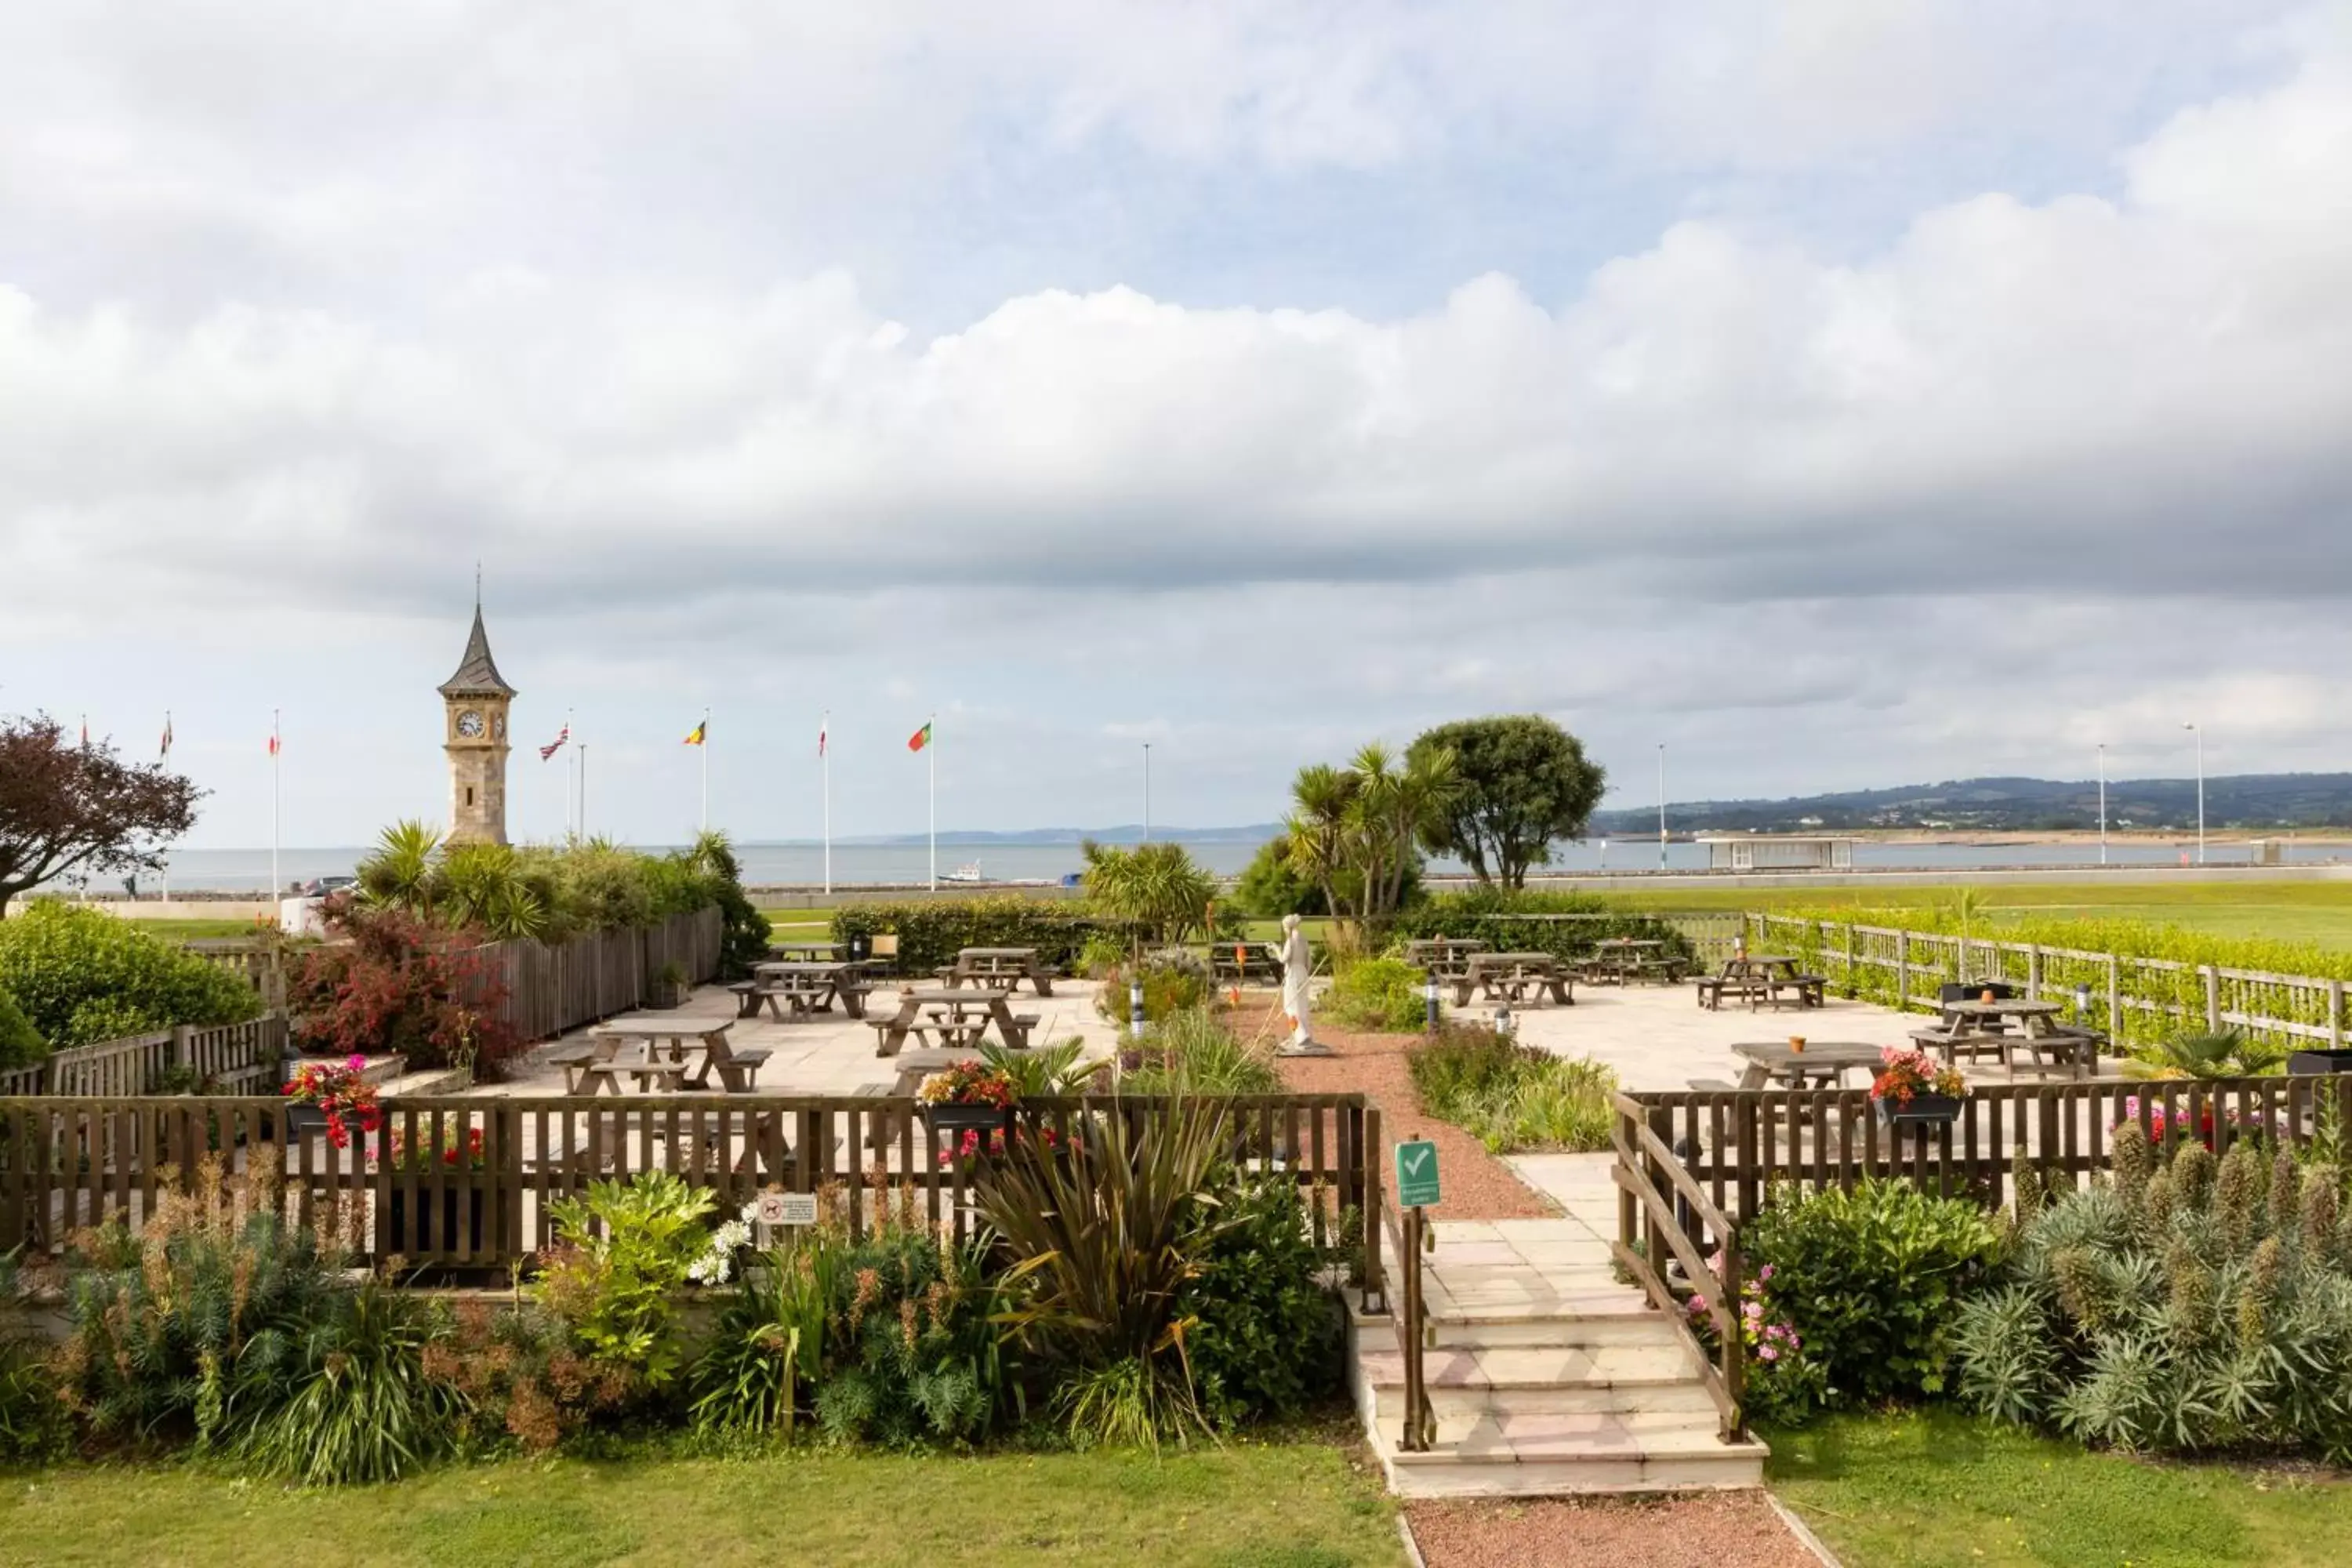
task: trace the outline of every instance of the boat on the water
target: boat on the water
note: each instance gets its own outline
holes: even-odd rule
[[[974,861],[963,865],[941,877],[942,881],[966,884],[988,881],[979,863]]]

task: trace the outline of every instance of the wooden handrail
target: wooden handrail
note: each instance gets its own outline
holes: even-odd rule
[[[1643,1167],[1674,1173],[1680,1163],[1641,1122],[1638,1108],[1622,1100],[1612,1138],[1616,1151],[1612,1181],[1620,1193],[1620,1237],[1611,1245],[1613,1258],[1640,1285],[1701,1363],[1703,1383],[1718,1410],[1725,1442],[1744,1439],[1744,1347],[1740,1298],[1741,1261],[1737,1226],[1726,1221],[1718,1231],[1717,1262],[1710,1264],[1696,1238],[1687,1234],[1679,1214]],[[1707,1306],[1717,1346],[1712,1358],[1697,1338],[1683,1305],[1667,1282],[1659,1254],[1671,1251],[1692,1283],[1693,1293]]]

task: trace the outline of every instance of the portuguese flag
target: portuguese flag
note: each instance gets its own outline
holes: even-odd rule
[[[908,749],[911,752],[920,752],[930,744],[932,740],[932,723],[929,721],[910,737],[908,742]]]

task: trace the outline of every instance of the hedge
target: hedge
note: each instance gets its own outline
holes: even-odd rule
[[[898,966],[919,974],[953,963],[959,951],[966,947],[1034,947],[1042,963],[1067,970],[1089,936],[1100,932],[1127,938],[1132,922],[1090,913],[1084,910],[1008,894],[961,900],[856,905],[837,910],[831,927],[833,940],[844,942],[887,932],[898,938]]]
[[[179,945],[147,934],[110,913],[46,899],[34,900],[16,917],[0,922],[0,984],[52,1048],[64,1048],[181,1025],[209,1026],[242,1021],[262,1012],[262,1001],[251,985],[232,973],[207,963]]]
[[[1697,951],[1687,936],[1663,918],[1629,910],[1593,896],[1555,892],[1510,892],[1496,888],[1433,894],[1397,914],[1386,927],[1393,936],[1406,940],[1437,938],[1477,941],[1495,952],[1545,952],[1568,962],[1591,959],[1598,941],[1619,936],[1663,942],[1660,955],[1695,963]]]

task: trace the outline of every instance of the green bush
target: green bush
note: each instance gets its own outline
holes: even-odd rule
[[[47,1059],[50,1052],[49,1045],[5,990],[0,990],[0,1072],[35,1065]]]
[[[1213,981],[1207,960],[1185,949],[1163,949],[1146,953],[1137,973],[1142,983],[1146,1024],[1161,1022],[1178,1013],[1205,1006],[1213,996]],[[1106,973],[1095,1001],[1098,1014],[1110,1021],[1123,1025],[1130,1021],[1129,967],[1122,965]]]
[[[2182,1141],[2165,1166],[2135,1121],[2115,1130],[2111,1183],[2045,1194],[2038,1172],[2018,1169],[2015,1241],[1999,1289],[1962,1308],[1956,1334],[1961,1397],[1979,1410],[2007,1420],[2063,1431],[2079,1440],[2141,1451],[2296,1450],[2341,1465],[2352,1461],[2352,1234],[2341,1205],[2342,1173],[2242,1138],[2218,1163],[2202,1142]]]
[[[29,1463],[49,1458],[62,1448],[66,1436],[64,1412],[49,1373],[46,1343],[30,1327],[16,1253],[0,1253],[0,1464]],[[0,1133],[8,1131],[5,1119],[0,1119]]]
[[[325,1300],[311,1321],[288,1326],[285,1348],[271,1347],[270,1358],[281,1386],[244,1430],[236,1452],[254,1472],[310,1486],[375,1483],[399,1479],[457,1452],[462,1403],[455,1389],[425,1375],[424,1354],[438,1333],[440,1314],[430,1300],[373,1280],[356,1290],[341,1290]]]
[[[549,1313],[567,1328],[583,1354],[595,1364],[624,1370],[633,1382],[656,1391],[667,1385],[685,1355],[677,1321],[677,1296],[710,1244],[713,1194],[665,1171],[650,1171],[627,1181],[593,1181],[583,1194],[550,1205],[559,1244],[546,1258],[539,1296]]]
[[[1213,1010],[1200,1005],[1170,1012],[1149,1028],[1139,1048],[1139,1064],[1123,1078],[1121,1089],[1129,1094],[1225,1096],[1282,1093],[1283,1084],[1267,1047],[1243,1041]]]
[[[832,924],[832,940],[842,942],[893,932],[898,939],[898,967],[906,973],[923,974],[952,963],[961,948],[979,946],[1035,947],[1042,963],[1056,968],[1071,968],[1090,936],[1105,931],[1125,939],[1134,929],[1128,923],[1091,913],[1083,907],[1010,894],[970,899],[853,905],[836,910]]]
[[[1343,1331],[1336,1301],[1323,1279],[1336,1259],[1333,1250],[1315,1244],[1301,1188],[1286,1171],[1245,1174],[1228,1167],[1219,1172],[1199,1195],[1195,1229],[1185,1244],[1195,1269],[1180,1292],[1179,1313],[1196,1321],[1184,1343],[1202,1407],[1214,1424],[1228,1428],[1251,1420],[1296,1416],[1333,1395],[1343,1379]]]
[[[173,943],[149,935],[107,911],[37,899],[15,918],[0,921],[0,985],[52,1048],[62,1048],[184,1025],[208,1026],[243,1021],[262,1012],[262,1001],[248,983]]]
[[[1564,1058],[1516,1042],[1489,1029],[1450,1025],[1428,1044],[1407,1053],[1408,1066],[1424,1111],[1477,1135],[1491,1152],[1551,1150],[1594,1152],[1609,1146],[1612,1102],[1618,1084],[1612,1069],[1589,1058]]]
[[[1392,935],[1405,939],[1442,937],[1479,942],[1494,952],[1545,952],[1570,963],[1591,959],[1600,939],[1622,937],[1660,942],[1659,956],[1694,964],[1697,950],[1680,930],[1664,919],[1633,911],[1593,895],[1547,891],[1511,892],[1496,887],[1430,895],[1400,914],[1388,927]]]
[[[1765,1310],[1790,1324],[1827,1374],[1831,1402],[1874,1404],[1943,1392],[1956,1311],[1997,1264],[2001,1247],[1995,1227],[1974,1201],[1931,1195],[1906,1179],[1873,1179],[1805,1194],[1783,1185],[1746,1228],[1741,1244],[1750,1268],[1771,1270],[1762,1289]]]
[[[1358,1029],[1390,1032],[1414,1032],[1425,1026],[1426,1010],[1423,990],[1427,977],[1425,971],[1395,958],[1368,956],[1339,964],[1331,987],[1323,1001],[1324,1010],[1338,1023]]]
[[[1330,912],[1320,887],[1293,868],[1287,854],[1288,840],[1278,838],[1261,846],[1242,873],[1235,889],[1234,899],[1252,917],[1276,921],[1284,915],[1321,916]]]
[[[57,1361],[60,1400],[97,1435],[125,1441],[191,1436],[201,1448],[228,1449],[290,1394],[304,1333],[337,1311],[343,1255],[321,1241],[321,1231],[286,1223],[276,1173],[265,1165],[237,1176],[225,1175],[216,1156],[202,1161],[190,1190],[165,1194],[135,1238],[119,1220],[78,1242],[65,1295],[68,1334]]]

